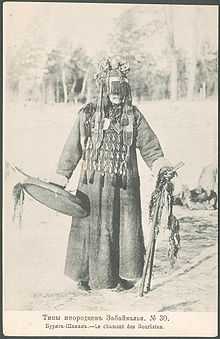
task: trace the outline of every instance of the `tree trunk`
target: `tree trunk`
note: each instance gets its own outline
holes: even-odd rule
[[[45,105],[47,102],[47,83],[45,79],[43,82],[43,101]]]
[[[194,90],[196,78],[196,67],[198,55],[198,48],[200,43],[199,30],[198,23],[199,25],[199,8],[194,8],[196,7],[192,6],[191,11],[191,21],[190,23],[192,27],[192,33],[190,50],[189,57],[189,61],[187,66],[188,70],[188,79],[187,98],[192,101],[194,94]]]
[[[47,103],[52,104],[56,103],[55,102],[55,97],[54,88],[53,81],[51,79],[48,81],[47,92]]]
[[[67,89],[66,80],[66,75],[64,67],[62,70],[62,81],[64,96],[64,103],[67,103],[68,99]]]
[[[85,95],[87,82],[88,82],[89,74],[89,68],[86,72],[85,76],[84,76],[82,88],[80,93],[80,97],[84,97],[82,96]]]
[[[17,99],[18,97],[18,102],[21,102],[22,100],[22,96],[21,85],[21,81],[22,80],[18,79],[18,84],[17,89],[18,87],[18,92]]]
[[[166,17],[168,32],[168,45],[170,57],[170,96],[171,100],[176,100],[177,98],[177,77],[178,73],[177,66],[177,56],[175,44],[174,30],[173,17],[173,12],[174,10],[172,6],[168,5],[167,4],[166,11]]]
[[[86,94],[87,100],[87,102],[90,102],[92,98],[92,91],[91,87],[90,82],[88,82],[87,91],[87,96]]]
[[[59,103],[60,101],[60,93],[59,84],[59,80],[57,77],[56,82],[56,102]]]
[[[187,95],[187,99],[192,100],[194,95],[195,78],[196,76],[196,59],[194,55],[193,56],[192,54],[191,59],[188,64],[188,82]]]
[[[76,83],[76,80],[74,79],[71,89],[68,96],[68,101],[73,101],[74,96],[74,92]]]
[[[177,100],[177,62],[175,54],[173,53],[171,56],[171,66],[170,83],[170,96],[171,100]]]

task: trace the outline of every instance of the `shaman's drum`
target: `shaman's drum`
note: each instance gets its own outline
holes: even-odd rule
[[[54,183],[49,182],[49,183],[34,177],[29,177],[21,184],[25,192],[37,201],[51,209],[70,216],[81,218],[88,216],[90,212],[90,208],[89,199],[87,195],[80,191],[77,191],[75,196],[61,186]]]

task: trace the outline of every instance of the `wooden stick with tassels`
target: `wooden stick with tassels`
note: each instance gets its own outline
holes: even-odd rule
[[[152,277],[153,265],[155,250],[156,241],[155,230],[157,224],[159,211],[161,206],[161,204],[162,192],[161,192],[158,199],[156,203],[155,209],[153,217],[151,231],[150,230],[149,244],[148,242],[146,257],[141,282],[139,288],[139,296],[143,296],[144,292],[145,282],[148,271],[149,269],[149,273],[147,287],[147,292],[151,291],[150,290],[151,279]],[[180,162],[173,168],[172,172],[175,172],[185,164],[182,162]]]

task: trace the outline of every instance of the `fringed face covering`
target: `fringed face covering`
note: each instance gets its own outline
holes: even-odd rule
[[[124,189],[126,188],[128,165],[130,150],[133,140],[133,132],[134,124],[132,100],[130,87],[126,75],[129,70],[128,64],[122,63],[111,63],[108,58],[100,67],[100,71],[97,76],[100,92],[96,108],[94,115],[85,121],[84,126],[85,133],[90,131],[86,138],[84,154],[84,183],[93,182],[94,172],[98,170],[104,177],[105,173],[112,175],[112,183],[114,184],[116,180],[120,176],[122,180]],[[103,101],[103,96],[108,104],[104,106]],[[118,103],[113,102],[118,100]]]

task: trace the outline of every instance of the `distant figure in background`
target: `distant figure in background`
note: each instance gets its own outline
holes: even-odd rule
[[[175,198],[174,204],[186,207],[192,209],[214,209],[214,210],[218,208],[217,203],[218,205],[217,176],[218,171],[217,168],[214,164],[210,164],[202,169],[198,182],[198,186],[194,189],[190,190],[188,186],[184,185],[181,192]]]
[[[88,217],[81,219],[73,218],[69,237],[65,269],[65,274],[78,283],[78,287],[87,290],[91,289],[110,288],[127,289],[142,277],[145,249],[141,219],[140,182],[137,164],[136,148],[138,148],[146,164],[154,171],[155,175],[160,171],[171,169],[169,162],[165,160],[164,155],[157,137],[140,111],[132,104],[131,89],[126,75],[129,69],[126,63],[107,59],[101,66],[97,78],[100,92],[96,103],[89,103],[82,108],[77,115],[76,121],[63,149],[58,165],[57,172],[61,177],[60,182],[65,187],[80,159],[84,160],[78,189],[89,196],[91,213]]]
[[[216,209],[217,207],[217,197],[216,193],[212,190],[208,192],[204,189],[201,187],[199,187],[190,191],[190,198],[188,202],[188,205],[190,209]]]
[[[211,193],[211,191],[216,192],[214,193],[218,194],[218,182],[217,184],[218,178],[218,171],[217,166],[213,163],[203,168],[199,178],[198,185],[198,187],[202,187],[207,193],[209,196]]]
[[[218,199],[218,170],[217,166],[213,163],[212,163],[205,167],[204,167],[200,175],[198,183],[198,187],[205,191],[207,195],[207,199],[209,203],[209,205],[215,209],[217,209]]]

